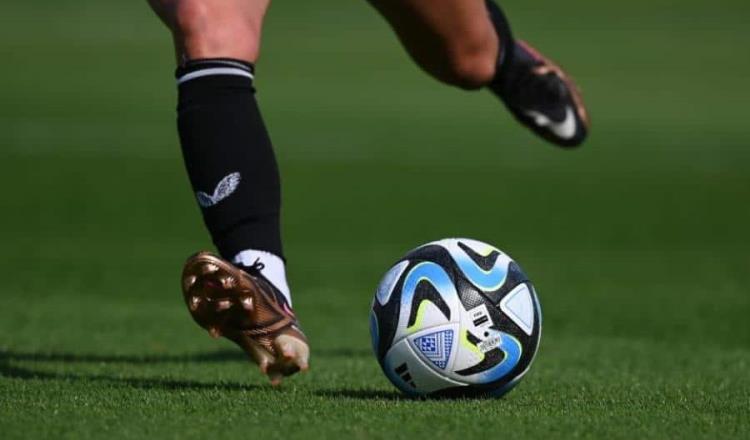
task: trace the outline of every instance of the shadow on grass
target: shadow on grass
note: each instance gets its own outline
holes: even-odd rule
[[[172,363],[240,361],[248,358],[240,350],[222,350],[205,353],[181,354],[141,355],[84,354],[53,352],[17,352],[0,350],[0,362],[7,360],[42,362],[85,363],[118,363],[137,364]]]
[[[314,392],[317,396],[336,399],[346,398],[360,400],[376,400],[399,401],[411,401],[416,399],[406,396],[396,391],[371,390],[353,389],[330,389]]]
[[[247,356],[239,350],[222,350],[205,353],[149,355],[127,355],[85,354],[54,352],[18,352],[7,350],[0,350],[0,377],[28,380],[53,380],[89,382],[93,381],[104,382],[145,389],[184,390],[188,389],[197,390],[213,389],[226,390],[253,390],[261,387],[256,385],[222,382],[210,383],[186,380],[122,377],[116,375],[63,373],[40,371],[13,365],[14,361],[36,362],[81,363],[121,363],[135,365],[142,365],[159,363],[226,362],[247,362]],[[314,355],[325,358],[348,357],[361,357],[370,355],[370,350],[334,349],[322,349],[316,351]]]
[[[337,399],[344,399],[365,400],[369,401],[378,400],[382,401],[417,402],[422,402],[426,401],[435,402],[454,402],[458,401],[467,402],[498,401],[498,398],[487,395],[478,395],[474,396],[458,393],[424,396],[408,396],[397,391],[374,390],[360,389],[351,389],[342,388],[338,389],[330,389],[317,391],[315,394],[322,397]]]
[[[247,361],[247,356],[240,350],[220,350],[203,353],[144,355],[124,355],[90,354],[51,352],[15,352],[0,349],[0,361],[9,360],[40,362],[85,363],[115,363],[140,364],[169,363],[214,362]],[[338,358],[342,357],[353,358],[368,357],[372,355],[370,349],[354,349],[342,348],[326,349],[315,349],[313,354],[315,357],[328,358]]]
[[[242,390],[249,391],[260,387],[256,385],[224,382],[209,383],[187,380],[179,380],[156,378],[139,378],[100,374],[79,374],[39,371],[12,365],[12,361],[53,361],[66,363],[79,362],[103,362],[112,361],[112,357],[105,356],[83,357],[71,354],[53,354],[17,353],[9,351],[0,351],[0,376],[9,378],[27,380],[56,380],[74,382],[100,382],[137,388],[146,389],[179,390],[199,390],[214,389],[230,391]],[[137,358],[137,363],[145,362],[145,358]],[[114,357],[119,362],[125,362],[122,357]]]
[[[72,382],[101,382],[143,389],[158,389],[174,391],[195,390],[208,390],[212,389],[228,391],[236,391],[240,390],[249,391],[261,388],[256,385],[224,382],[216,383],[207,383],[194,381],[151,378],[133,378],[112,376],[108,375],[57,373],[36,371],[13,366],[6,362],[0,360],[0,376],[10,378],[28,380],[58,380]]]

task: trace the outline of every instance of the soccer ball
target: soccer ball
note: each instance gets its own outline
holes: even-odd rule
[[[503,395],[516,385],[528,370],[537,350],[541,334],[541,311],[534,288],[519,266],[507,255],[486,243],[468,239],[445,239],[421,246],[411,251],[388,270],[377,288],[370,315],[370,330],[374,352],[386,376],[400,390],[411,396],[435,395],[460,396]]]

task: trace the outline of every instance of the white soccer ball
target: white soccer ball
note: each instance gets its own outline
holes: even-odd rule
[[[534,287],[518,265],[510,257],[491,245],[471,239],[445,239],[423,245],[410,252],[389,269],[377,288],[370,315],[370,328],[374,352],[385,374],[395,386],[408,395],[501,396],[514,387],[528,370],[537,350],[541,334],[541,311]]]

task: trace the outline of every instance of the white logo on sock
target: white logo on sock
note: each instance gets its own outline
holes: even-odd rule
[[[232,194],[237,188],[241,180],[241,174],[238,172],[234,172],[224,177],[217,185],[212,195],[199,191],[196,193],[197,201],[201,207],[207,208],[215,205]]]

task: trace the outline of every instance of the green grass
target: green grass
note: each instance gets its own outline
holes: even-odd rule
[[[273,390],[229,342],[212,340],[192,323],[181,301],[178,279],[184,257],[210,245],[185,177],[174,130],[175,95],[169,39],[144,3],[9,0],[0,18],[0,171],[2,180],[0,239],[0,438],[15,438],[546,438],[750,438],[750,203],[750,127],[747,123],[748,8],[747,2],[656,1],[506,2],[517,32],[563,62],[581,82],[593,114],[594,130],[589,145],[575,153],[553,150],[517,127],[490,95],[448,89],[429,79],[410,63],[381,19],[361,1],[276,2],[269,14],[258,78],[259,98],[276,146],[284,175],[285,236],[294,301],[313,346],[312,371]],[[518,259],[537,285],[545,317],[544,337],[536,362],[520,386],[502,400],[415,401],[402,398],[386,380],[369,350],[367,313],[374,287],[389,264],[411,247],[444,236],[470,236],[496,244]]]

